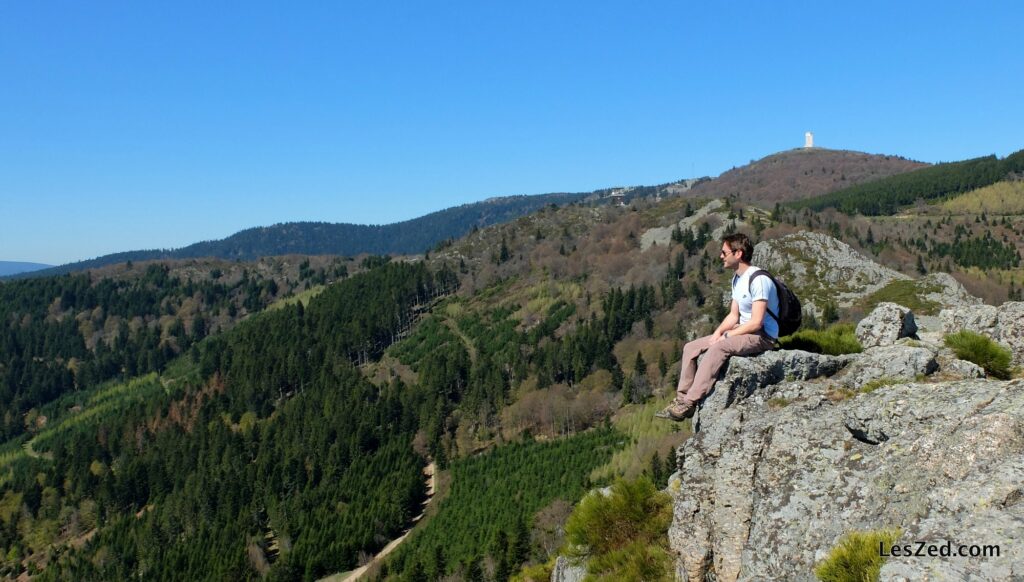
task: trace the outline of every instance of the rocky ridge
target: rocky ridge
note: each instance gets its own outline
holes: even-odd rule
[[[878,264],[865,257],[846,244],[825,234],[810,232],[802,232],[763,242],[755,246],[753,264],[769,270],[783,278],[792,288],[796,289],[801,299],[807,298],[809,303],[815,304],[826,298],[834,300],[841,306],[849,306],[856,300],[881,289],[893,281],[912,279],[906,275]]]
[[[916,340],[899,332],[887,335],[861,354],[833,357],[794,351],[770,352],[754,358],[734,358],[695,416],[695,434],[678,450],[678,469],[669,486],[674,500],[674,520],[669,532],[670,545],[676,555],[676,577],[682,580],[814,580],[813,568],[848,532],[900,528],[900,543],[1000,544],[1001,556],[985,558],[890,558],[882,570],[882,579],[1014,579],[1024,576],[1024,549],[1017,543],[1024,531],[1024,379],[1002,382],[980,378],[978,366],[958,360],[942,343],[937,329],[920,329]],[[870,316],[878,326],[904,330],[909,310],[884,306]],[[1021,333],[1024,319],[1005,329],[995,315],[999,335]],[[947,332],[963,321],[949,314]]]

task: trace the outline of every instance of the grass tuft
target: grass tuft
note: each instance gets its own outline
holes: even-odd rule
[[[825,560],[815,568],[815,574],[822,582],[873,582],[878,580],[880,571],[885,559],[881,555],[880,548],[890,549],[901,534],[900,529],[862,532],[852,532],[843,537]]]
[[[838,355],[861,352],[862,348],[856,337],[853,324],[845,323],[833,325],[823,330],[801,330],[790,336],[780,338],[780,344],[783,349],[796,349],[830,355]]]
[[[859,392],[862,393],[869,393],[883,387],[898,384],[901,380],[890,377],[882,377],[884,378],[879,378],[866,383],[860,387]]]
[[[988,375],[1001,379],[1009,379],[1011,375],[1010,365],[1012,357],[1010,350],[998,344],[991,339],[979,333],[964,330],[945,336],[945,345],[953,349],[958,358],[972,362],[982,367]]]

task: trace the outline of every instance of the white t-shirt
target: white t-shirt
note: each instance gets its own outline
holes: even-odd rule
[[[753,302],[757,300],[767,300],[769,310],[777,315],[779,311],[779,302],[777,288],[768,276],[759,276],[750,285],[750,276],[761,269],[751,265],[746,269],[742,275],[734,275],[732,282],[732,299],[737,302],[740,315],[740,325],[747,323],[751,319]],[[778,321],[766,312],[762,323],[763,331],[768,335],[774,338],[778,338],[779,330]]]

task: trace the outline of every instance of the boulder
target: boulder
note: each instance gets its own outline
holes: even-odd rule
[[[997,332],[996,328],[998,317],[998,311],[996,307],[989,305],[979,305],[981,306],[944,309],[939,314],[943,331],[948,334],[963,330],[967,330],[985,334],[991,336]]]
[[[971,362],[959,359],[952,355],[940,353],[937,359],[939,367],[939,373],[948,379],[953,379],[957,378],[966,379],[984,378],[986,375],[984,369],[980,366]]]
[[[895,303],[885,302],[879,304],[870,314],[859,322],[856,328],[856,335],[862,347],[866,349],[872,347],[893,345],[897,340],[907,337],[915,337],[917,329],[913,314],[910,309]]]
[[[966,330],[983,334],[1011,349],[1014,365],[1024,365],[1024,302],[1016,301],[1004,303],[998,307],[983,305],[947,309],[940,312],[943,331],[949,333]]]
[[[804,382],[805,390],[786,389],[809,396],[778,407],[750,398],[738,401],[679,448],[681,469],[673,479],[674,518],[668,534],[682,580],[701,581],[712,575],[720,582],[735,580],[814,580],[813,569],[849,532],[900,528],[899,545],[923,540],[973,544],[1001,544],[1001,556],[986,559],[888,558],[881,579],[1010,580],[1024,576],[1024,545],[1011,542],[1024,536],[1024,381],[961,380],[934,384],[904,383],[837,401],[824,398],[824,383]]]
[[[872,348],[867,350],[854,359],[838,380],[844,385],[851,388],[857,388],[875,380],[887,379],[899,381],[912,381],[920,376],[934,373],[938,368],[936,352],[927,346],[917,347],[905,345],[895,345]]]
[[[799,350],[778,350],[766,352],[754,357],[731,357],[719,379],[697,408],[693,421],[694,430],[699,431],[704,423],[703,419],[719,415],[737,401],[748,398],[757,391],[786,380],[804,380],[833,375],[841,369],[850,359],[813,353]]]

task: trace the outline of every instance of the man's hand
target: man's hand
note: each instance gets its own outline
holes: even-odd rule
[[[710,342],[712,345],[721,341],[724,339],[724,335],[716,331],[713,335]]]

